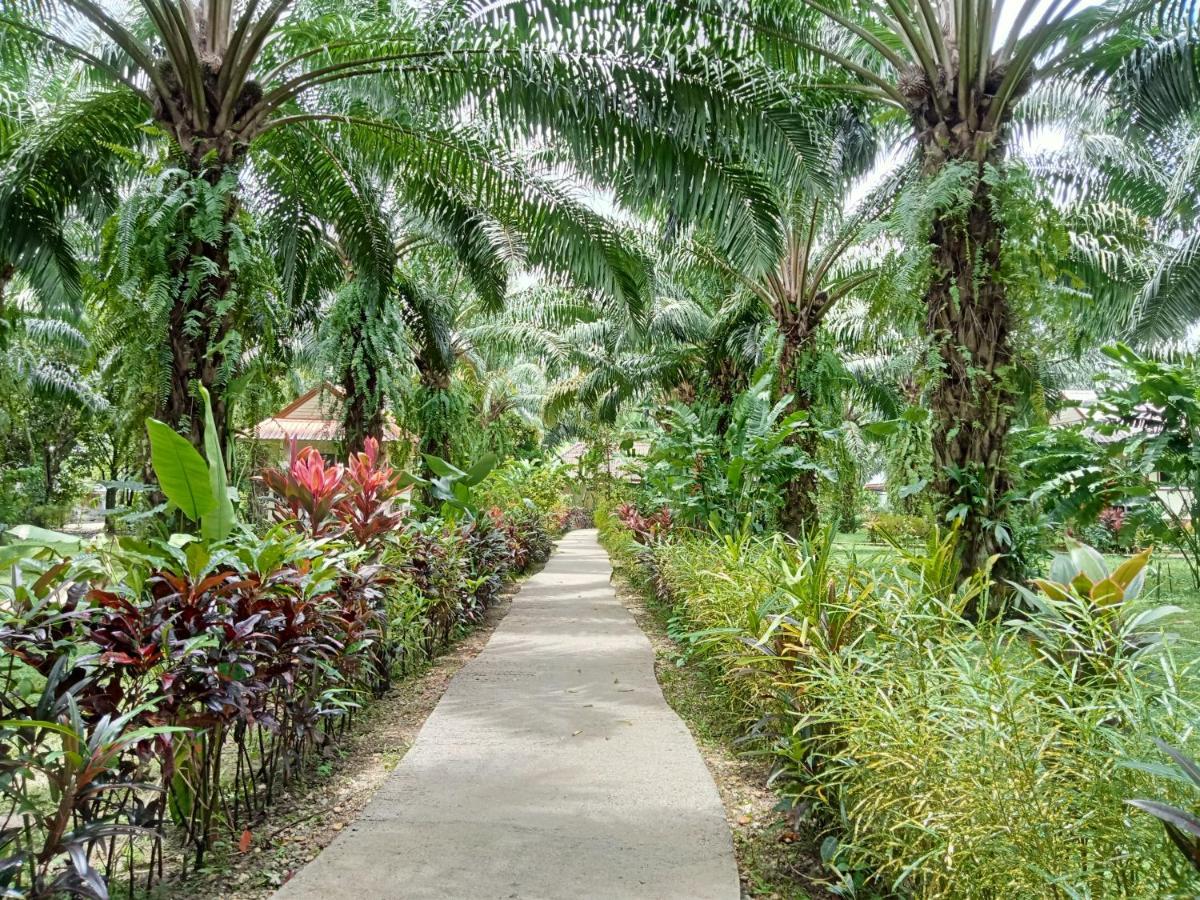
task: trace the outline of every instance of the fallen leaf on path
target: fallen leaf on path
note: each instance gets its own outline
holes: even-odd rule
[[[238,847],[240,853],[246,853],[250,847],[252,839],[252,834],[249,829],[245,829],[242,834],[239,840]]]

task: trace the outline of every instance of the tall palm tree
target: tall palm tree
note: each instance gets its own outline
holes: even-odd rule
[[[842,160],[841,197],[824,192],[815,195],[807,185],[794,189],[783,206],[784,250],[774,268],[761,275],[748,274],[701,242],[693,243],[693,253],[727,273],[760,304],[775,324],[779,340],[779,392],[790,397],[787,414],[804,413],[806,424],[792,433],[789,442],[799,447],[810,462],[815,463],[819,448],[821,399],[830,399],[831,387],[823,373],[818,346],[819,331],[837,304],[856,292],[880,291],[885,286],[892,257],[882,249],[861,246],[868,230],[891,206],[898,178],[889,178],[854,204],[847,199],[851,175],[862,168],[861,160],[849,160],[842,139],[831,140],[830,157]],[[818,473],[816,465],[799,470],[785,485],[779,523],[793,536],[812,531],[818,523]]]
[[[887,0],[868,4],[815,0],[768,3],[749,2],[702,5],[702,12],[730,26],[741,46],[752,46],[776,65],[804,75],[814,87],[845,92],[876,103],[883,121],[906,124],[928,186],[930,214],[918,238],[929,247],[928,276],[924,290],[925,330],[936,351],[937,381],[931,393],[935,485],[949,515],[961,522],[959,549],[965,574],[980,569],[993,554],[1002,552],[1001,527],[1010,482],[1005,450],[1013,403],[1007,375],[1013,361],[1013,315],[1003,271],[1004,223],[1002,184],[1006,151],[1016,116],[1043,121],[1065,112],[1051,101],[1054,88],[1072,80],[1110,77],[1131,36],[1144,31],[1143,4],[1116,2],[1089,7],[1080,0],[1015,0]]]
[[[547,393],[546,416],[552,424],[577,407],[606,425],[615,422],[622,410],[638,402],[649,405],[669,400],[688,402],[709,395],[720,408],[718,427],[722,430],[729,425],[730,404],[747,384],[748,375],[762,363],[769,326],[758,307],[730,289],[727,279],[716,279],[695,265],[695,260],[681,251],[659,256],[644,306],[636,310],[603,301],[582,302],[578,293],[549,302],[539,293],[526,294],[510,319],[478,325],[491,341],[502,341],[542,361],[551,380]]]
[[[10,459],[37,460],[41,470],[44,503],[51,503],[57,491],[57,478],[64,463],[75,453],[82,426],[92,415],[106,411],[107,403],[88,374],[93,350],[83,318],[67,310],[48,315],[42,312],[45,303],[38,291],[25,287],[29,283],[22,274],[14,280],[9,304],[0,317],[0,393],[5,401],[0,412],[0,443],[4,444]],[[15,408],[21,411],[17,419],[24,424],[14,429],[11,419]]]
[[[35,36],[0,19],[0,180],[10,186],[4,193],[4,206],[0,213],[0,316],[14,279],[22,277],[44,309],[80,311],[80,262],[69,224],[74,220],[94,225],[110,212],[117,200],[118,184],[111,167],[104,165],[112,153],[103,143],[129,139],[130,130],[110,128],[111,118],[94,110],[93,139],[70,154],[39,155],[37,149],[57,115],[46,108],[57,109],[59,104],[77,104],[78,73],[56,73],[45,65]]]
[[[366,132],[401,146],[406,170],[477,196],[493,189],[496,173],[455,123],[468,116],[492,118],[512,135],[544,134],[586,167],[589,176],[618,185],[622,198],[655,198],[682,218],[706,217],[719,222],[728,247],[753,258],[778,242],[766,180],[748,158],[794,170],[807,152],[805,122],[779,103],[780,92],[741,70],[676,53],[676,65],[663,66],[651,31],[614,26],[610,17],[580,17],[553,4],[482,5],[454,0],[423,7],[323,0],[141,0],[127,13],[95,0],[19,1],[3,25],[36,37],[48,54],[87,71],[91,82],[78,102],[64,106],[25,155],[6,166],[0,184],[0,232],[15,220],[24,179],[49,157],[67,158],[100,140],[111,148],[163,143],[177,171],[171,190],[191,193],[193,215],[176,221],[183,233],[169,275],[173,304],[169,328],[171,382],[159,412],[199,440],[201,412],[192,386],[209,388],[219,429],[227,428],[223,387],[236,368],[238,277],[244,228],[239,219],[246,180],[277,134],[304,141],[313,123],[334,123],[342,133]]]
[[[1134,112],[1125,121],[1127,135],[1134,140],[1140,163],[1135,189],[1127,191],[1132,202],[1150,203],[1149,216],[1149,247],[1142,257],[1146,272],[1132,307],[1129,335],[1138,342],[1178,343],[1200,320],[1200,147],[1200,33],[1194,24],[1155,34],[1118,71],[1112,92],[1117,102]],[[1118,176],[1119,187],[1129,187],[1128,168]]]

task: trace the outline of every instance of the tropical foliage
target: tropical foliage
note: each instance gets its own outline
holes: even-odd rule
[[[483,619],[508,580],[547,559],[554,535],[598,515],[611,553],[668,614],[684,661],[713,681],[711,704],[774,764],[774,779],[833,891],[927,896],[1158,896],[1194,890],[1195,800],[1154,760],[1158,747],[1193,776],[1195,588],[1200,586],[1200,384],[1194,347],[1200,314],[1200,59],[1193,1],[695,0],[685,4],[594,0],[452,0],[391,4],[318,0],[5,0],[0,10],[0,635],[8,666],[0,666],[0,894],[103,896],[115,878],[135,893],[205,860],[259,816],[366,704]],[[320,422],[275,441],[294,399],[320,397]]]
[[[166,876],[164,838],[179,836],[187,847],[182,869],[201,867],[214,844],[251,827],[275,794],[301,775],[324,743],[347,728],[358,708],[386,691],[395,675],[411,671],[443,650],[459,628],[479,621],[508,578],[547,557],[547,527],[554,528],[563,498],[544,489],[514,509],[500,507],[464,522],[414,521],[400,509],[401,476],[383,461],[373,440],[345,466],[330,464],[310,448],[294,453],[288,466],[261,472],[275,524],[256,533],[235,520],[219,452],[204,461],[187,439],[150,419],[150,441],[160,490],[200,534],[176,534],[90,547],[44,531],[2,550],[14,574],[1,593],[0,642],[8,656],[0,702],[4,742],[13,750],[2,787],[5,801],[22,810],[24,826],[4,830],[4,886],[10,893],[48,896],[63,892],[103,897],[115,879],[152,885]]]

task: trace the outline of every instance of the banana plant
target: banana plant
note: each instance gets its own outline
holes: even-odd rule
[[[495,467],[498,461],[495,454],[488,453],[481,457],[465,471],[439,457],[428,454],[423,455],[432,478],[409,474],[404,477],[403,484],[410,484],[421,488],[425,506],[432,509],[435,503],[439,505],[442,517],[453,521],[463,517],[475,518],[479,511],[472,494],[472,489],[481,483]]]
[[[224,540],[232,533],[235,522],[235,514],[226,476],[224,459],[221,453],[208,392],[202,386],[200,390],[205,406],[205,427],[204,442],[207,462],[190,441],[159,420],[147,418],[146,425],[150,443],[152,465],[163,495],[189,521],[200,525],[201,535],[206,542],[214,543]]]

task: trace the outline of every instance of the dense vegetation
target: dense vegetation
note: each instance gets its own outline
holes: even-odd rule
[[[1200,81],[1196,5],[1190,0],[882,0],[375,2],[312,0],[0,0],[0,889],[13,896],[104,895],[110,880],[150,886],[238,835],[390,681],[423,666],[495,599],[505,580],[545,560],[553,534],[595,512],[609,547],[628,575],[667,606],[726,715],[776,760],[776,779],[841,892],[936,896],[1153,896],[1193,891],[1200,822],[1191,816],[1200,574],[1200,364],[1196,359]],[[318,387],[335,435],[281,447],[256,427],[304,392]]]

